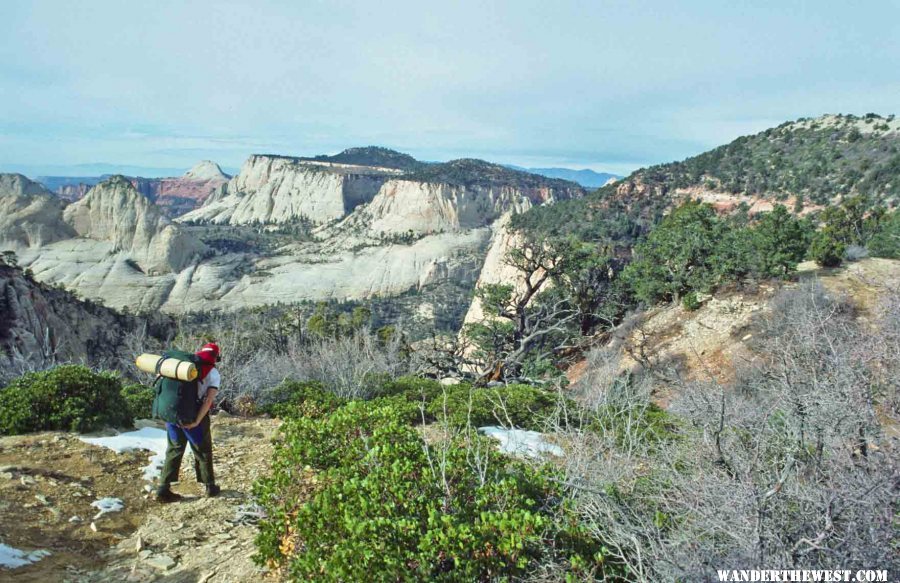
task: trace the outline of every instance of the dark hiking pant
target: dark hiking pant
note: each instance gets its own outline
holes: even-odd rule
[[[161,473],[160,488],[166,488],[173,482],[178,481],[180,467],[187,445],[190,445],[194,459],[194,468],[197,481],[208,486],[215,483],[213,468],[212,444],[210,426],[210,418],[207,413],[200,425],[190,430],[186,430],[178,425],[166,423],[168,442],[165,460]]]

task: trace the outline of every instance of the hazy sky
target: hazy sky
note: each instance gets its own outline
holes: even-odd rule
[[[183,169],[205,157],[235,168],[252,152],[299,154],[331,153],[353,145],[387,145],[427,160],[473,157],[528,166],[586,167],[623,173],[644,165],[681,158],[790,119],[827,113],[900,113],[900,1],[882,1],[610,1],[520,0],[504,2],[363,1],[51,1],[1,0],[0,17],[0,170],[45,168],[99,162]]]

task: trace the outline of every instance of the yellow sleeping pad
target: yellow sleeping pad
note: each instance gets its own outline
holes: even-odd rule
[[[136,362],[137,368],[142,371],[153,374],[159,374],[162,376],[173,379],[190,382],[196,379],[198,375],[196,364],[174,358],[165,358],[162,356],[144,353],[137,357]]]

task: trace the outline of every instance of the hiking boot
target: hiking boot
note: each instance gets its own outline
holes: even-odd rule
[[[180,495],[172,491],[168,488],[164,488],[157,491],[156,496],[156,500],[161,503],[171,503],[181,501],[183,497]]]
[[[206,497],[215,497],[221,492],[221,488],[215,484],[207,484],[205,487],[205,493]]]

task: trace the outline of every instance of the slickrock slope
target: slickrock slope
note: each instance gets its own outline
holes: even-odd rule
[[[430,183],[395,178],[385,183],[371,203],[352,215],[338,229],[366,229],[374,234],[401,234],[411,231],[417,234],[428,234],[458,231],[489,226],[503,214],[510,211],[523,212],[533,205],[554,200],[553,193],[548,189],[520,189],[513,186],[466,186],[443,183]]]
[[[99,241],[110,241],[113,245],[112,252],[125,252],[144,271],[151,274],[180,271],[204,251],[203,245],[184,232],[180,227],[169,222],[154,204],[137,192],[128,180],[120,176],[116,176],[96,186],[81,200],[64,209],[64,218],[79,236]]]
[[[489,284],[505,283],[524,287],[521,274],[513,267],[507,264],[505,260],[510,250],[514,248],[521,243],[521,236],[509,230],[508,226],[510,215],[506,214],[493,225],[490,243],[484,261],[476,283],[476,288]],[[465,316],[464,324],[479,322],[484,320],[484,312],[480,298],[474,297]]]
[[[239,174],[228,183],[226,187],[210,198],[204,206],[181,217],[183,221],[219,224],[285,223],[301,219],[322,223],[342,218],[359,205],[371,200],[388,177],[399,172],[393,169],[342,164],[279,156],[253,155],[245,162]]]
[[[7,247],[16,253],[22,266],[31,269],[38,281],[61,284],[89,299],[101,300],[112,307],[150,310],[158,308],[163,304],[175,280],[174,274],[206,254],[204,245],[162,215],[158,208],[136,191],[127,179],[115,177],[98,185],[83,199],[66,207],[59,201],[40,193],[31,197],[44,204],[40,211],[0,230],[0,241],[8,241]],[[31,245],[13,236],[21,232],[54,234],[41,245]]]
[[[22,247],[37,247],[74,236],[74,232],[62,219],[62,211],[64,203],[45,190],[41,185],[19,174],[0,174],[0,251]]]
[[[380,241],[411,240],[439,233],[457,233],[472,229],[490,228],[502,215],[514,212],[523,212],[534,206],[583,196],[584,191],[574,183],[543,178],[481,161],[464,159],[430,166],[386,181],[370,204],[362,205],[340,223],[322,228],[318,232],[321,237],[334,241],[340,246],[376,243]]]

